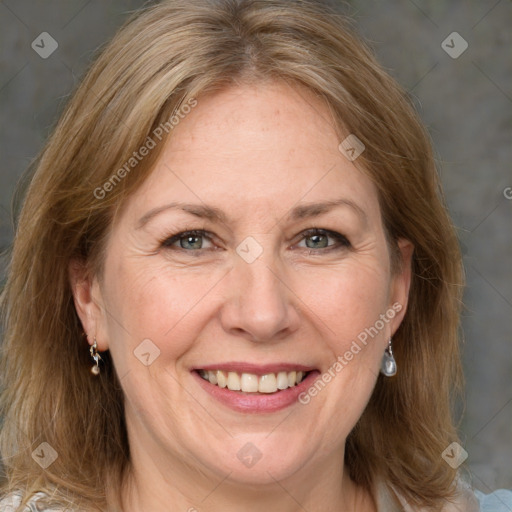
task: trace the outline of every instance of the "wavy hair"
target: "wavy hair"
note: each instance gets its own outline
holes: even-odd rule
[[[1,351],[0,446],[6,476],[2,492],[21,490],[27,498],[40,490],[48,492],[56,502],[86,510],[112,510],[119,506],[118,492],[130,460],[121,386],[108,352],[102,354],[106,369],[96,378],[90,378],[90,355],[74,305],[68,271],[71,261],[81,261],[92,275],[102,276],[107,235],[125,201],[144,182],[172,129],[162,130],[162,140],[114,185],[112,179],[151,135],[189,101],[233,84],[280,80],[310,90],[328,106],[341,138],[354,132],[367,148],[356,163],[375,183],[389,243],[396,250],[398,238],[406,238],[415,245],[408,311],[394,338],[394,351],[400,370],[394,379],[380,377],[363,415],[346,441],[346,463],[353,481],[369,489],[377,477],[394,486],[412,504],[438,510],[442,501],[453,496],[455,471],[442,460],[441,453],[457,436],[452,414],[454,391],[460,389],[462,380],[459,349],[459,320],[463,277],[458,242],[443,199],[430,139],[407,95],[377,63],[371,50],[357,37],[347,17],[318,2],[277,0],[167,0],[134,13],[97,57],[67,105],[47,143],[29,171],[27,186],[17,196],[22,203],[1,300],[3,335]],[[59,457],[44,471],[30,455],[44,441],[55,449]]]

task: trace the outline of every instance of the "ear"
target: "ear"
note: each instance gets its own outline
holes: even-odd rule
[[[390,307],[396,311],[396,314],[390,323],[391,325],[391,336],[395,333],[404,318],[407,309],[412,273],[412,258],[414,250],[414,245],[408,240],[401,238],[398,240],[399,258],[399,264],[392,277],[390,299]]]
[[[83,262],[76,260],[72,260],[69,265],[68,270],[69,278],[76,311],[80,319],[90,345],[92,345],[95,337],[97,342],[99,351],[104,351],[108,349],[108,344],[105,327],[106,325],[101,291],[98,280],[93,276],[90,273]]]

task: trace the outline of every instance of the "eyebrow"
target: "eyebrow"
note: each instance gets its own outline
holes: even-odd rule
[[[310,203],[297,206],[290,211],[289,220],[296,220],[309,217],[314,217],[328,212],[337,207],[344,206],[351,208],[366,224],[367,220],[367,216],[364,210],[356,203],[349,199],[342,198],[335,200],[322,202]]]
[[[197,217],[228,224],[230,218],[220,209],[209,205],[177,202],[173,202],[168,204],[152,209],[141,217],[137,224],[137,229],[141,229],[151,220],[162,212],[175,209],[181,210],[189,213]],[[328,212],[337,207],[345,206],[351,209],[367,224],[367,216],[364,210],[356,203],[349,199],[343,198],[335,200],[302,204],[295,207],[291,210],[287,217],[291,221],[318,216]]]

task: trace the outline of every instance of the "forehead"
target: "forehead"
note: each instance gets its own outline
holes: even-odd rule
[[[345,199],[356,203],[370,214],[378,214],[377,192],[371,180],[339,151],[340,136],[327,106],[308,90],[279,83],[234,86],[217,93],[198,98],[197,106],[179,122],[172,132],[152,172],[133,199],[138,213],[145,209],[178,200],[190,203],[207,203],[235,213],[240,216],[247,212],[260,213],[285,211],[301,203]]]

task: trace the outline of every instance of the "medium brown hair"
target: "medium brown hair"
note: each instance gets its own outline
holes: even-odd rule
[[[3,418],[0,443],[6,474],[3,492],[21,490],[28,496],[39,490],[48,491],[58,503],[105,511],[110,498],[107,489],[119,490],[130,456],[123,410],[123,393],[108,352],[103,354],[104,369],[97,379],[90,376],[91,359],[73,301],[68,272],[70,261],[83,261],[89,272],[101,277],[105,243],[116,214],[148,175],[171,129],[160,143],[99,200],[96,194],[147,140],[157,127],[167,122],[186,102],[205,94],[245,81],[280,80],[311,91],[329,107],[341,138],[353,132],[366,146],[356,163],[377,185],[384,224],[393,249],[401,236],[414,243],[413,274],[407,313],[393,340],[399,372],[392,380],[380,376],[368,406],[346,442],[346,463],[355,482],[369,489],[378,476],[394,486],[411,503],[438,509],[442,500],[452,497],[455,472],[441,458],[442,451],[457,438],[452,418],[452,392],[461,382],[458,329],[462,282],[461,260],[458,244],[443,201],[430,140],[405,92],[376,62],[372,53],[354,34],[346,18],[315,2],[276,0],[173,0],[143,9],[130,18],[97,58],[69,103],[44,149],[35,163],[19,217],[6,284],[1,297],[3,320],[1,414]],[[57,460],[44,471],[32,460],[31,452],[44,440],[58,452]]]

